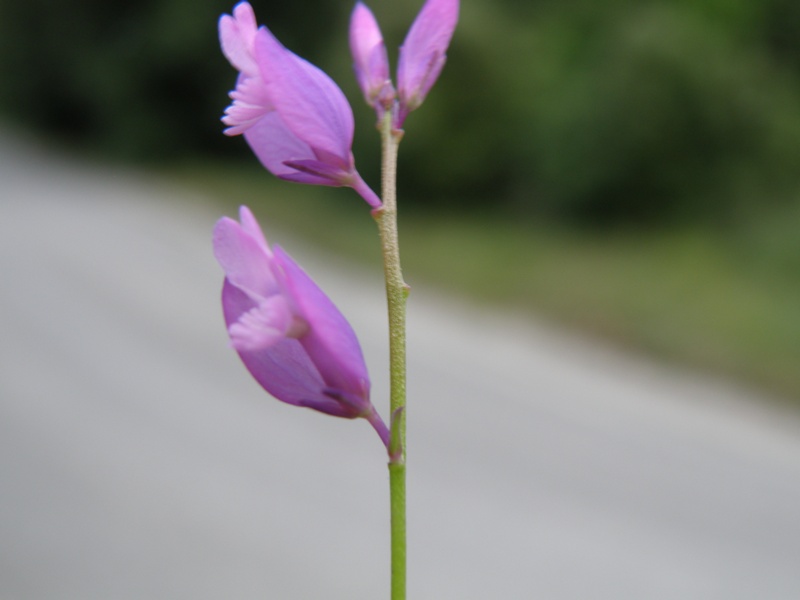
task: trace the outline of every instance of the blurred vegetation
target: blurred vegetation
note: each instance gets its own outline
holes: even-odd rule
[[[607,0],[465,0],[448,67],[423,109],[409,118],[400,168],[416,176],[402,182],[404,198],[427,209],[463,207],[532,220],[548,219],[600,227],[631,223],[659,226],[679,221],[729,226],[770,208],[796,203],[800,178],[800,4],[795,0]],[[71,138],[110,156],[156,161],[182,156],[244,155],[243,144],[220,136],[219,118],[236,76],[217,49],[216,22],[220,13],[232,10],[232,0],[131,0],[121,3],[81,0],[67,2],[0,0],[0,76],[0,109],[11,118]],[[346,26],[352,2],[327,0],[299,3],[253,0],[256,12],[288,46],[329,71],[351,97],[360,123],[356,151],[364,176],[378,172],[371,115],[361,100],[351,73]],[[391,50],[399,45],[421,2],[414,0],[371,1]]]
[[[408,118],[401,156],[400,196],[406,221],[440,243],[414,239],[432,263],[447,259],[451,278],[482,295],[512,297],[604,333],[732,371],[742,370],[800,396],[798,375],[766,375],[770,371],[791,372],[800,361],[800,25],[799,0],[462,0],[462,15],[443,75],[422,108]],[[98,1],[0,0],[0,111],[4,119],[38,128],[103,156],[158,165],[217,160],[222,174],[229,159],[256,164],[242,140],[222,137],[219,119],[236,75],[218,50],[216,18],[233,7],[233,0],[127,0],[119,4]],[[347,46],[347,21],[354,2],[339,0],[278,1],[252,0],[256,13],[288,47],[329,71],[352,101],[357,123],[355,153],[361,174],[377,188],[379,167],[373,113],[364,105],[352,75]],[[392,60],[422,0],[369,0],[384,33]],[[473,247],[469,261],[453,266],[445,241]],[[518,279],[516,285],[494,281],[501,270]],[[758,368],[743,363],[761,360]]]

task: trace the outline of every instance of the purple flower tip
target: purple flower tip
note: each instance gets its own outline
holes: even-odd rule
[[[239,72],[236,88],[229,94],[233,102],[226,110],[223,119],[227,135],[242,134],[265,168],[280,178],[301,183],[334,186],[355,186],[362,180],[356,171],[352,151],[354,127],[352,110],[340,88],[322,71],[285,48],[266,27],[257,27],[255,15],[249,3],[241,2],[234,7],[233,15],[223,15],[219,22],[219,36],[223,54]],[[364,198],[374,207],[381,204],[374,194]]]
[[[398,65],[398,85],[399,107],[394,126],[400,128],[409,112],[420,106],[441,72],[446,59],[446,52],[458,20],[459,8],[459,0],[427,0],[411,27],[400,50]]]
[[[353,329],[332,302],[301,268],[279,247],[270,248],[250,210],[243,206],[240,210],[240,223],[224,217],[215,225],[213,239],[215,256],[225,272],[222,296],[223,312],[232,345],[251,374],[264,389],[278,399],[292,405],[308,407],[326,414],[347,418],[365,417],[388,444],[386,429],[369,400],[370,382],[362,353]]]

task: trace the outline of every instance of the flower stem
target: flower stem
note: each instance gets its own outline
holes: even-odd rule
[[[389,463],[390,487],[391,519],[391,600],[406,600],[406,487],[405,464],[401,463]]]
[[[390,451],[389,473],[390,477],[391,545],[391,600],[406,600],[406,494],[405,475],[406,441],[405,429],[406,379],[406,301],[409,289],[402,276],[399,253],[397,224],[396,187],[397,153],[402,131],[393,129],[389,110],[380,123],[382,143],[382,206],[372,211],[379,229],[382,246],[388,308],[390,367],[390,401],[392,438],[400,443],[396,452]]]

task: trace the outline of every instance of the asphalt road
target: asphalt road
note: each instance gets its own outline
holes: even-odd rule
[[[347,600],[388,598],[388,508],[385,460],[377,438],[366,423],[338,420],[278,403],[252,382],[227,344],[218,301],[221,274],[211,255],[210,231],[218,215],[206,203],[143,174],[91,166],[5,136],[0,143],[0,598],[4,600],[316,599]],[[715,600],[795,600],[800,598],[800,418],[732,385],[617,353],[522,317],[469,307],[417,285],[410,300],[409,385],[409,592],[412,600]],[[385,322],[381,280],[272,231],[267,214],[258,212],[268,236],[291,252],[334,298],[362,338],[373,378],[375,402],[386,415]]]

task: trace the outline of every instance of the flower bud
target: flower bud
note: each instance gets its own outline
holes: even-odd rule
[[[408,113],[419,107],[436,81],[446,61],[446,53],[458,19],[459,7],[459,0],[427,0],[411,27],[400,50],[398,65],[398,88],[399,104],[398,113],[394,124],[397,129],[401,128]]]
[[[373,14],[362,2],[358,2],[351,16],[349,34],[350,48],[354,63],[354,68],[357,80],[366,100],[367,104],[375,108],[380,119],[385,111],[392,106],[395,96],[395,92],[390,78],[388,57],[380,29]]]

